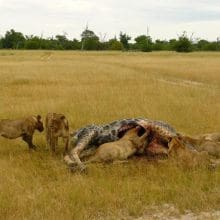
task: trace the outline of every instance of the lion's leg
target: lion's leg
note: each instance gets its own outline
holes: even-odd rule
[[[49,137],[50,135],[49,140],[50,138],[49,144],[50,142],[49,146],[50,144],[50,151],[53,151],[54,143],[54,136],[52,131],[50,127]]]
[[[49,150],[50,150],[50,132],[48,128],[46,128],[46,149]]]
[[[68,153],[69,143],[69,137],[65,137],[63,138],[65,145],[65,147],[64,154]]]
[[[55,150],[57,148],[58,144],[58,137],[56,137],[55,140]]]
[[[54,154],[55,152],[55,150],[57,146],[58,142],[58,137],[53,137],[52,140],[51,149]]]
[[[33,136],[28,135],[24,135],[22,138],[28,145],[30,149],[35,149],[36,147],[33,143],[32,141],[33,137]]]

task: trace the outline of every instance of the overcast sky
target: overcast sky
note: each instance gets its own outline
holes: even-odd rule
[[[79,38],[88,21],[89,28],[95,32],[99,37],[107,33],[107,39],[111,38],[123,31],[134,37],[141,34],[146,34],[147,30],[147,26],[149,26],[149,32],[153,39],[165,39],[176,38],[178,34],[185,30],[190,34],[194,32],[194,37],[205,38],[203,39],[214,40],[220,35],[220,0],[130,0],[0,0],[0,35],[4,34],[6,30],[13,29],[20,31],[27,35],[33,34],[40,36],[42,33],[44,37],[54,36],[57,34],[67,33],[68,39]]]

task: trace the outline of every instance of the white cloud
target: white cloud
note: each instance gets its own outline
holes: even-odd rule
[[[220,20],[220,0],[157,0],[140,0],[136,1],[130,0],[123,0],[119,1],[115,0],[29,0],[0,0],[0,20],[2,21],[0,27],[0,34],[4,34],[5,31],[13,28],[26,34],[35,34],[39,35],[43,32],[45,36],[50,36],[61,33],[64,31],[68,33],[69,38],[78,37],[88,21],[89,27],[97,33],[107,33],[109,38],[119,34],[120,31],[124,31],[133,36],[137,36],[139,34],[146,33],[147,26],[150,26],[150,33],[154,38],[166,38],[177,37],[177,34],[184,30],[191,32],[195,32],[196,36],[213,40],[220,35],[220,30],[219,26]]]

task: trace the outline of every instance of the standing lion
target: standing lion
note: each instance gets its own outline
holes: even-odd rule
[[[65,152],[69,151],[68,150],[69,142],[69,126],[68,121],[64,115],[63,114],[53,113],[48,113],[46,117],[45,125],[46,129],[46,135],[47,147],[51,149],[53,153],[54,151],[55,153],[55,149],[58,143],[58,137],[62,137],[64,142],[65,142]]]
[[[15,120],[5,119],[0,120],[0,136],[10,139],[15,139],[19,137],[23,137],[22,138],[28,145],[30,149],[34,149],[37,147],[32,143],[34,131],[37,130],[41,133],[44,129],[43,124],[41,120],[41,116],[39,115],[36,116],[30,116],[20,119]]]

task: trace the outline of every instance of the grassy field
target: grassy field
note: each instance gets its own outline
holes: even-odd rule
[[[47,112],[58,112],[63,113],[68,117],[71,127],[75,129],[91,123],[105,123],[116,119],[139,116],[153,119],[166,121],[175,127],[177,131],[189,134],[195,134],[220,131],[220,53],[200,53],[180,54],[168,52],[158,53],[84,52],[24,51],[0,51],[0,118],[17,118],[32,114],[41,114],[44,118]],[[62,142],[55,156],[51,156],[49,152],[45,150],[45,141],[44,134],[36,133],[33,140],[39,148],[36,152],[30,152],[25,144],[20,140],[8,140],[0,137],[0,218],[4,219],[97,219],[106,218],[115,219],[141,216],[147,208],[154,205],[173,204],[182,212],[189,209],[194,212],[218,210],[220,206],[220,170],[211,171],[206,169],[186,170],[176,167],[172,164],[163,165],[141,159],[134,160],[125,165],[90,165],[88,175],[72,174],[62,160]]]

